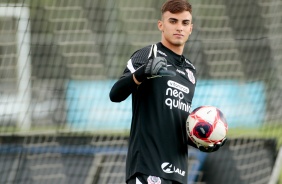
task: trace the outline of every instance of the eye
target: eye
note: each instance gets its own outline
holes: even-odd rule
[[[173,19],[171,19],[168,21],[172,24],[178,23],[177,22],[177,20]]]
[[[183,21],[183,25],[188,26],[190,23],[190,21]]]

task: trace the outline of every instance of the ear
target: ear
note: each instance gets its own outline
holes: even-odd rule
[[[193,28],[193,24],[191,24],[189,36],[192,32]]]
[[[158,28],[162,33],[163,31],[163,22],[160,20],[158,20]]]

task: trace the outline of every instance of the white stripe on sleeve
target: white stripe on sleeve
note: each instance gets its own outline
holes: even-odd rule
[[[131,71],[129,72],[134,73],[136,71],[133,66],[131,58],[127,63],[127,68]]]
[[[136,184],[142,184],[137,177],[136,178]]]

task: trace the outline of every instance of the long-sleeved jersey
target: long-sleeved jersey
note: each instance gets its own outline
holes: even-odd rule
[[[186,126],[186,120],[188,116],[194,94],[196,83],[196,72],[195,68],[189,60],[182,55],[178,55],[167,48],[160,43],[157,43],[157,56],[166,58],[167,62],[167,69],[176,72],[176,77],[158,77],[147,79],[137,86],[132,79],[132,74],[147,61],[151,46],[148,46],[137,51],[132,55],[122,76],[114,85],[110,93],[110,97],[112,101],[122,101],[132,94],[132,118],[126,167],[126,181],[136,173],[142,173],[148,175],[152,175],[182,183],[187,183],[187,164],[188,154]]]

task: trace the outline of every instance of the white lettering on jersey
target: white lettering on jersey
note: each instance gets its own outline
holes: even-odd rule
[[[165,163],[162,163],[161,167],[163,171],[164,172],[170,174],[172,173],[176,173],[182,176],[185,176],[185,171],[183,171],[180,169],[174,166],[168,162],[163,162]]]
[[[175,108],[177,108],[184,111],[189,112],[190,108],[190,107],[189,103],[184,103],[179,100],[174,99],[170,98],[168,98],[165,100],[165,104],[171,109],[174,107]]]
[[[195,68],[195,67],[189,60],[185,59],[185,62],[190,65],[194,70]]]
[[[178,69],[176,71],[181,74],[184,75],[185,75],[185,72]]]
[[[174,81],[170,80],[167,82],[168,86],[175,88],[187,94],[189,93],[189,88],[188,88],[185,86]]]
[[[159,50],[157,52],[161,55],[165,56],[166,57],[167,57],[166,53],[163,52]]]
[[[165,104],[171,109],[176,108],[182,110],[186,112],[189,112],[191,107],[188,103],[183,100],[184,98],[184,93],[188,94],[189,92],[189,88],[183,85],[171,80],[170,79],[167,83],[168,86],[170,86],[166,89],[166,93],[165,93],[167,97],[165,100]]]

